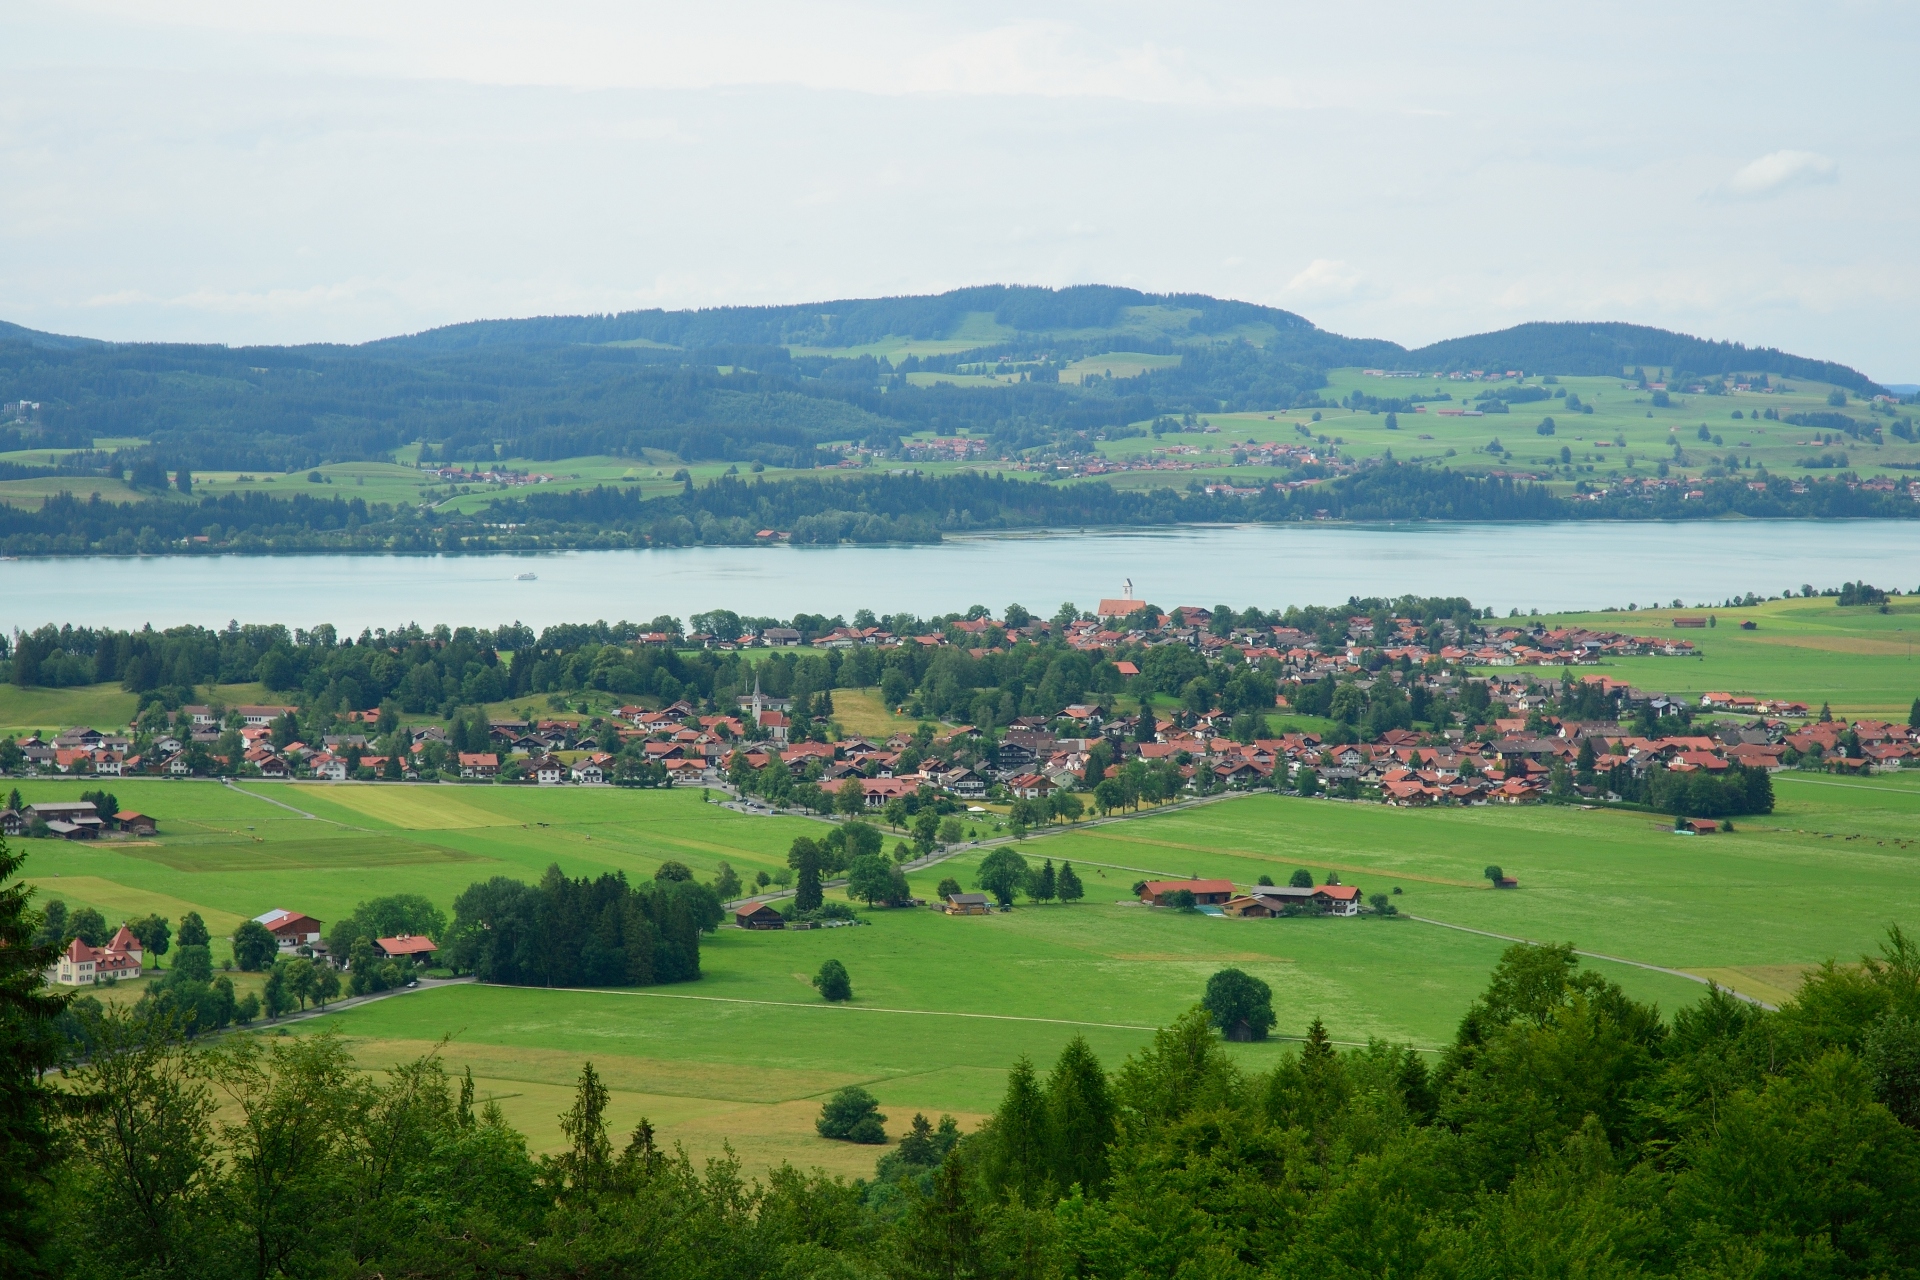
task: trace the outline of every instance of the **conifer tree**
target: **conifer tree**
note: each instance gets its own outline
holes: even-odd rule
[[[1085,893],[1083,884],[1072,868],[1070,862],[1063,861],[1057,877],[1056,894],[1061,902],[1070,903],[1081,900]]]
[[[611,1147],[606,1130],[605,1115],[609,1094],[590,1061],[583,1065],[573,1105],[560,1119],[560,1127],[569,1147],[556,1160],[566,1190],[575,1194],[592,1194],[605,1186],[611,1165]]]
[[[1006,1093],[993,1121],[993,1138],[986,1171],[989,1186],[1005,1199],[1017,1198],[1024,1204],[1040,1203],[1050,1181],[1052,1149],[1047,1101],[1039,1085],[1030,1060],[1022,1056],[1009,1075]]]
[[[933,1176],[932,1194],[918,1203],[900,1236],[900,1252],[907,1274],[952,1280],[980,1275],[980,1250],[982,1225],[966,1194],[966,1169],[958,1154],[949,1153]]]
[[[1044,860],[1042,869],[1035,877],[1029,891],[1030,897],[1037,902],[1048,902],[1056,897],[1057,887],[1055,871],[1049,858]]]
[[[1077,1185],[1089,1197],[1101,1195],[1109,1176],[1107,1148],[1117,1136],[1114,1102],[1105,1071],[1083,1037],[1077,1035],[1063,1050],[1049,1078],[1046,1093],[1052,1143],[1052,1172],[1055,1186],[1064,1192]]]

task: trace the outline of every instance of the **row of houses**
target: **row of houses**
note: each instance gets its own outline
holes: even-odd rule
[[[137,979],[144,974],[144,945],[123,921],[110,939],[102,946],[93,946],[76,937],[70,941],[53,966],[46,971],[44,980],[53,985],[80,986]],[[274,936],[280,955],[329,959],[321,930],[322,921],[304,913],[277,908],[252,918]],[[416,962],[428,960],[438,951],[431,939],[404,934],[372,940],[373,953],[380,959],[403,959]]]
[[[157,825],[154,819],[138,811],[124,810],[102,815],[93,801],[53,801],[0,810],[0,833],[10,837],[28,835],[41,825],[50,836],[70,840],[93,840],[104,834],[119,832],[135,836],[150,836],[157,833]]]

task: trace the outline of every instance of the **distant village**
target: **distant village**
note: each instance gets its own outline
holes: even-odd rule
[[[1799,702],[1724,691],[1687,701],[1585,669],[1625,656],[1694,657],[1697,646],[1687,637],[1549,627],[1524,619],[1413,618],[1384,611],[1326,611],[1313,630],[1271,622],[1246,627],[1190,605],[1161,612],[1127,590],[1072,619],[953,617],[926,634],[894,634],[881,625],[757,626],[729,638],[658,630],[638,635],[631,647],[741,651],[959,650],[977,662],[1027,646],[1084,654],[1102,687],[1055,712],[981,725],[921,722],[878,737],[843,731],[831,717],[831,689],[796,700],[753,688],[718,707],[686,698],[553,718],[457,717],[451,725],[404,726],[394,707],[338,713],[323,724],[294,705],[185,705],[139,735],[85,726],[0,743],[0,762],[22,777],[125,778],[214,776],[352,781],[719,787],[794,809],[882,812],[895,824],[921,811],[988,807],[1022,827],[1186,795],[1261,788],[1402,806],[1634,801],[1667,808],[1678,779],[1692,788],[1694,810],[1753,812],[1735,792],[1748,774],[1798,766],[1857,774],[1899,768],[1920,757],[1920,731],[1910,724],[1836,719]],[[0,813],[6,833],[94,840],[152,831],[145,814],[54,812],[42,804]],[[1201,671],[1243,673],[1271,709],[1226,708],[1203,688],[1168,707],[1141,675],[1170,663]],[[1674,617],[1674,633],[1717,625],[1715,616]],[[1729,781],[1720,800],[1684,775]]]

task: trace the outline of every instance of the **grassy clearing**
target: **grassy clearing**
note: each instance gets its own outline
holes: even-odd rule
[[[835,689],[832,694],[834,709],[833,717],[847,732],[882,741],[895,732],[915,730],[919,722],[910,717],[900,715],[885,705],[877,688],[860,689]]]

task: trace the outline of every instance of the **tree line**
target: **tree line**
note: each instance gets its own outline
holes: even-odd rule
[[[1841,478],[1803,482],[1773,476],[1757,491],[1744,479],[1699,480],[1690,486],[1704,496],[1687,500],[1681,488],[1610,488],[1604,495],[1561,498],[1543,485],[1501,476],[1475,476],[1440,467],[1385,461],[1314,487],[1264,490],[1253,496],[1155,490],[1117,490],[1101,479],[1057,484],[986,474],[803,477],[751,482],[730,475],[659,498],[621,485],[497,498],[474,514],[297,494],[282,500],[257,491],[180,502],[151,498],[125,504],[58,493],[40,508],[0,507],[0,553],[20,555],[269,553],[303,551],[458,554],[566,548],[603,549],[752,544],[761,530],[777,528],[802,543],[934,542],[950,532],[1085,525],[1140,527],[1219,522],[1376,521],[1692,520],[1734,515],[1762,518],[1916,518],[1920,511],[1901,494],[1859,489]]]

